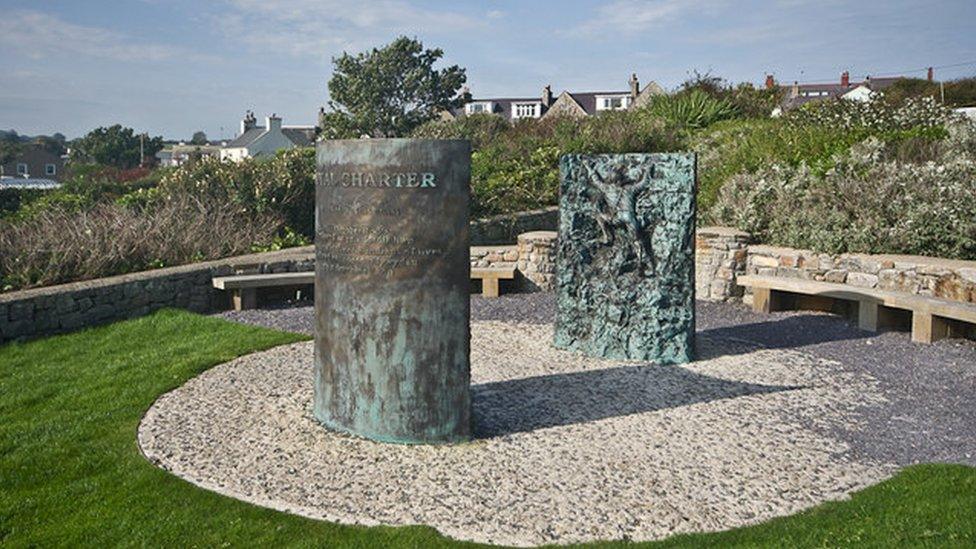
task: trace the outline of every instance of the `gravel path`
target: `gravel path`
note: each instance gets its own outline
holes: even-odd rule
[[[850,445],[853,457],[905,465],[927,462],[963,463],[976,466],[976,342],[964,340],[945,340],[929,346],[912,343],[908,334],[903,332],[870,333],[861,331],[840,317],[808,312],[785,312],[761,315],[739,305],[698,302],[698,330],[705,336],[745,340],[768,348],[797,349],[814,356],[838,362],[845,372],[867,375],[876,379],[888,402],[858,410],[860,429],[854,431],[839,430],[825,434],[838,437]],[[472,298],[472,319],[477,320],[496,320],[527,323],[551,323],[555,315],[555,301],[551,293],[505,295],[495,299]],[[313,309],[308,303],[278,309],[223,313],[224,318],[312,334]]]
[[[383,444],[327,431],[311,418],[311,342],[305,342],[249,355],[207,371],[159,399],[140,423],[139,442],[146,456],[158,465],[205,488],[262,505],[343,523],[403,525],[425,523],[454,538],[517,545],[618,539],[649,540],[684,532],[718,530],[758,522],[839,498],[890,476],[897,468],[887,463],[852,458],[846,443],[826,433],[858,430],[855,410],[884,402],[878,385],[870,376],[845,372],[838,364],[792,349],[762,349],[736,340],[708,335],[698,338],[699,361],[680,367],[644,365],[594,359],[551,349],[552,324],[477,320],[472,325],[472,386],[476,441],[452,446],[406,446]]]

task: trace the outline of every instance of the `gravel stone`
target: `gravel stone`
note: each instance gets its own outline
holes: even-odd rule
[[[864,430],[858,410],[886,405],[881,385],[867,373],[848,371],[841,364],[779,345],[767,350],[736,337],[737,324],[708,323],[698,339],[698,361],[678,367],[600,360],[552,349],[551,296],[531,294],[474,303],[475,319],[510,312],[508,320],[475,320],[472,324],[472,391],[476,440],[463,445],[407,446],[378,443],[326,430],[312,418],[312,342],[303,342],[249,355],[209,370],[157,400],[141,422],[138,437],[144,453],[152,462],[202,487],[251,502],[316,518],[355,524],[427,524],[452,537],[474,541],[524,545],[616,539],[650,540],[682,532],[719,530],[754,523],[837,499],[890,476],[898,468],[880,460],[855,458],[848,443],[836,435]],[[263,315],[267,325],[292,328],[312,317],[308,307],[248,312],[223,316],[253,323]]]

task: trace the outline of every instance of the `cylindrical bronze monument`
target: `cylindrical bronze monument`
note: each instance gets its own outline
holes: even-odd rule
[[[328,427],[385,442],[414,443],[440,443],[462,441],[470,438],[469,218],[470,146],[466,140],[362,139],[358,140],[324,141],[318,144],[316,181],[315,376],[314,415]]]

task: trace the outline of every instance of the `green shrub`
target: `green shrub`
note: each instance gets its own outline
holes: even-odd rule
[[[490,114],[475,114],[451,120],[435,120],[427,123],[414,130],[411,136],[415,138],[430,139],[466,139],[472,141],[472,147],[475,151],[492,142],[505,132],[511,129],[511,125],[502,117]]]
[[[780,164],[735,176],[723,188],[711,212],[714,220],[751,232],[763,242],[833,253],[849,252],[913,254],[976,260],[976,165],[976,124],[962,123],[951,127],[935,161],[922,163],[901,162],[888,144],[874,136],[834,158],[834,166],[822,175],[805,165],[793,166]]]
[[[650,114],[661,118],[673,125],[683,128],[703,128],[720,121],[736,117],[738,112],[734,105],[726,99],[719,99],[699,89],[693,89],[689,91],[670,95],[662,95],[654,98],[648,106],[644,108]]]
[[[900,103],[885,101],[883,94],[877,97],[867,101],[858,101],[839,99],[811,102],[789,112],[784,118],[793,126],[805,126],[809,125],[822,126],[850,131],[866,129],[879,132],[886,132],[924,128],[939,128],[959,119],[958,115],[929,96],[909,98]]]
[[[159,182],[158,198],[169,198],[183,194],[201,197],[209,197],[243,213],[270,214],[281,218],[285,225],[309,238],[314,235],[315,165],[315,153],[313,148],[283,150],[270,159],[246,159],[240,162],[222,162],[216,159],[206,159],[183,166],[168,174]],[[133,202],[143,197],[132,197]]]

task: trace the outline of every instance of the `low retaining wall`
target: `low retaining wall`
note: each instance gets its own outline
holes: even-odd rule
[[[302,247],[48,287],[0,294],[0,342],[21,338],[37,337],[147,314],[161,308],[172,307],[203,313],[230,308],[229,294],[212,288],[212,277],[240,274],[310,271],[314,269],[314,246]],[[825,254],[789,248],[750,244],[750,234],[723,227],[705,227],[698,230],[696,242],[696,292],[699,300],[752,302],[750,293],[736,283],[737,277],[746,274],[769,275],[833,282],[858,287],[882,289],[976,304],[976,262],[915,256],[854,254]],[[517,289],[521,291],[552,291],[554,282],[556,231],[531,231],[517,236],[517,244],[472,246],[470,256],[472,267],[515,267],[518,272]]]
[[[750,292],[735,284],[736,278],[742,274],[786,277],[831,282],[859,288],[873,288],[976,304],[976,261],[954,260],[930,257],[883,254],[828,254],[799,249],[753,244],[749,244],[749,234],[731,229],[718,227],[704,227],[698,233],[696,256],[696,287],[699,299],[718,301],[744,300],[751,303]]]
[[[173,307],[204,313],[229,307],[229,297],[225,292],[212,288],[211,277],[235,274],[306,271],[314,269],[312,246],[250,255],[60,285],[0,294],[0,342],[20,338],[29,338],[74,330],[80,328],[144,315],[162,308]]]
[[[38,337],[148,314],[162,308],[173,307],[204,313],[231,307],[229,293],[212,288],[212,277],[226,275],[314,271],[314,245],[285,250],[241,256],[212,261],[66,284],[0,294],[0,343],[15,339]],[[556,233],[531,233],[526,245],[477,246],[471,247],[471,264],[475,267],[515,267],[531,274],[517,278],[518,289],[524,291],[547,289],[554,270],[547,247],[554,246]]]

